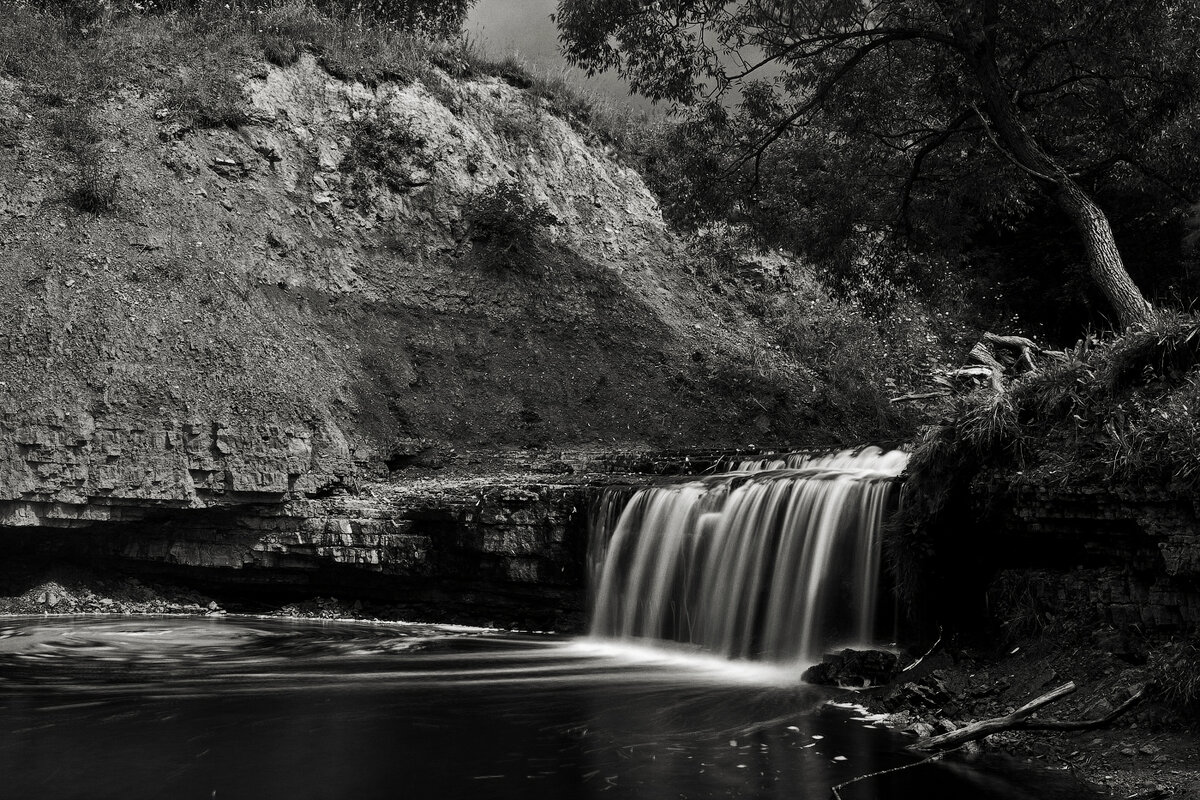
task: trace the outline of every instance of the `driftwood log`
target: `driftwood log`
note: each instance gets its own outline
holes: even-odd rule
[[[923,738],[907,749],[922,752],[944,752],[999,732],[1033,730],[1072,731],[1093,729],[1107,725],[1134,706],[1145,694],[1145,686],[1141,687],[1129,698],[1107,715],[1092,720],[1067,720],[1032,718],[1031,715],[1039,709],[1076,691],[1076,685],[1073,681],[1062,685],[1034,699],[1007,715],[973,722],[951,732]]]

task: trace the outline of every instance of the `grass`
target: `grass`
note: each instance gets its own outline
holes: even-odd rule
[[[472,246],[472,258],[483,270],[503,274],[534,274],[542,270],[549,261],[543,257],[550,244],[548,236],[549,228],[557,222],[546,204],[530,198],[527,189],[514,180],[489,187],[475,195],[467,205],[464,214],[464,219]]]
[[[1047,471],[1063,472],[1062,482],[1119,481],[1144,484],[1148,481],[1182,493],[1200,488],[1200,316],[1165,314],[1152,330],[1135,330],[1122,336],[1090,337],[1073,351],[1067,351],[1044,363],[1040,371],[1018,378],[1003,390],[981,389],[960,401],[948,425],[953,440],[972,451],[981,465],[1012,466],[1046,477]]]
[[[1193,638],[1170,642],[1151,651],[1147,667],[1157,695],[1166,702],[1177,707],[1195,706],[1200,704],[1200,640]]]
[[[251,121],[242,88],[242,82],[226,63],[217,63],[215,61],[190,69],[176,81],[169,91],[166,100],[167,107],[197,126],[205,128],[236,127]]]
[[[977,512],[970,507],[971,482],[985,470],[998,469],[1026,481],[1069,486],[1127,486],[1156,489],[1190,500],[1200,487],[1200,316],[1165,313],[1151,330],[1134,330],[1122,336],[1089,336],[1076,347],[1044,362],[1039,371],[1015,379],[999,391],[987,386],[959,400],[945,422],[928,428],[916,445],[909,466],[902,507],[890,522],[885,537],[890,565],[902,594],[912,606],[921,607],[923,594],[943,582],[970,550],[970,540],[961,536]]]
[[[70,106],[58,110],[52,117],[51,130],[57,136],[73,167],[65,193],[66,200],[77,209],[86,213],[101,214],[111,212],[116,208],[119,182],[119,173],[109,168],[104,152],[105,140],[94,111],[85,107]]]

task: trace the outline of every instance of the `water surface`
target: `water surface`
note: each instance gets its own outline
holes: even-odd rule
[[[213,618],[76,617],[0,619],[0,797],[23,798],[594,798],[829,798],[832,786],[855,777],[911,762],[898,735],[845,709],[826,707],[822,691],[799,683],[794,668],[729,662],[710,656],[585,640],[430,626]],[[978,797],[1048,797],[1054,775],[1035,774],[1036,793],[1020,787],[1029,780],[1009,764],[997,770],[931,763],[844,787],[843,798]],[[1086,797],[1068,785],[1064,797]]]

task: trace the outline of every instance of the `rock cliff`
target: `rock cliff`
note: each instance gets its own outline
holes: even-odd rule
[[[462,444],[645,441],[729,441],[741,435],[728,403],[701,386],[703,354],[717,348],[717,326],[754,327],[716,318],[690,271],[687,250],[666,230],[656,201],[637,175],[598,143],[546,109],[543,100],[498,78],[454,80],[432,69],[425,82],[367,84],[335,78],[307,54],[287,69],[251,59],[239,67],[246,118],[236,126],[200,127],[165,94],[130,78],[99,103],[92,122],[102,135],[117,197],[111,214],[79,213],[64,200],[78,174],[65,157],[37,85],[0,79],[6,115],[19,119],[0,157],[0,354],[0,525],[73,524],[137,515],[136,508],[197,508],[283,500],[380,476],[429,449]],[[471,209],[489,189],[510,184],[550,216],[535,264],[488,269],[472,231]],[[363,150],[387,146],[388,163],[372,163]]]
[[[992,536],[984,546],[994,550],[993,566],[1016,571],[1034,601],[1055,614],[1095,614],[1118,629],[1196,630],[1200,625],[1200,523],[1193,498],[1182,498],[1151,487],[1058,487],[1011,479],[1003,480],[994,475],[976,483],[976,506],[984,529]]]

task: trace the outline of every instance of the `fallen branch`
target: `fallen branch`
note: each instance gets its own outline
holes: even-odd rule
[[[901,672],[907,672],[913,669],[923,662],[924,659],[928,657],[940,648],[942,644],[942,632],[940,626],[938,638],[928,650],[925,654],[919,657],[907,666],[902,669]]]
[[[968,354],[968,358],[992,370],[1000,372],[1004,372],[1004,367],[992,354],[982,342],[977,342]]]
[[[953,749],[971,741],[975,741],[998,732],[1018,730],[1046,730],[1067,731],[1086,730],[1107,725],[1134,705],[1142,698],[1146,690],[1144,686],[1140,688],[1127,700],[1107,715],[1096,719],[1084,720],[1029,719],[1035,711],[1076,691],[1076,685],[1072,680],[1031,701],[1008,715],[974,722],[956,730],[941,735],[923,738],[908,748],[912,750],[924,752]]]

